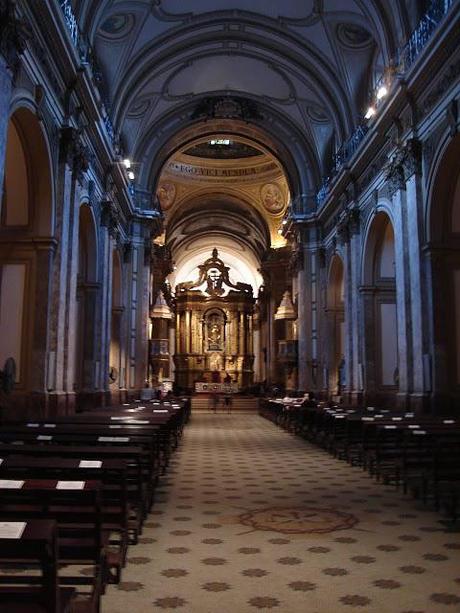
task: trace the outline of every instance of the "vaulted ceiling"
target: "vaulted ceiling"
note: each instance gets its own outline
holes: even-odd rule
[[[146,187],[157,180],[170,151],[159,161],[158,154],[184,125],[204,122],[197,110],[206,99],[228,96],[254,104],[254,116],[249,118],[240,112],[240,120],[265,126],[267,135],[282,148],[287,140],[294,151],[298,171],[307,166],[311,188],[317,188],[321,175],[327,172],[331,153],[353,131],[365,108],[370,87],[388,64],[398,45],[405,40],[413,24],[416,0],[198,0],[75,0],[74,5],[81,27],[96,50],[111,106],[111,114],[116,130],[120,132],[128,154],[141,164],[140,174]]]

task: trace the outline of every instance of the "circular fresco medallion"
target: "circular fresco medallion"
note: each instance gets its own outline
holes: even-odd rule
[[[162,209],[166,210],[170,208],[174,202],[176,194],[176,188],[174,183],[164,182],[166,183],[161,183],[157,191],[157,196],[160,203]]]
[[[321,534],[353,528],[358,521],[355,516],[333,508],[312,507],[306,506],[304,507],[270,507],[246,512],[238,516],[241,524],[251,527],[255,530],[273,531],[285,534]]]
[[[264,185],[261,189],[261,199],[263,204],[267,211],[273,214],[278,214],[283,210],[284,204],[284,198],[281,190],[279,186],[275,183],[269,183]]]
[[[101,25],[99,33],[110,38],[120,38],[126,36],[131,30],[134,24],[134,17],[130,14],[123,14],[115,14],[107,18]]]
[[[373,41],[372,35],[367,30],[356,24],[350,23],[342,23],[337,26],[337,35],[342,45],[351,49],[357,49],[364,48],[370,45]]]

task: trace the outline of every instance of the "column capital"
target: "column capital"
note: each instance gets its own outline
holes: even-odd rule
[[[416,138],[411,138],[406,143],[403,149],[403,155],[402,162],[405,179],[406,181],[415,174],[420,175],[422,171],[422,144],[420,140]]]
[[[107,227],[110,235],[114,238],[117,236],[117,231],[119,218],[119,214],[116,207],[115,203],[109,199],[101,200],[101,226]]]
[[[82,183],[83,179],[83,175],[89,168],[91,160],[91,154],[88,147],[83,142],[81,138],[81,132],[76,128],[68,126],[64,126],[61,130],[61,154],[62,158],[71,168],[76,180]]]
[[[404,168],[402,163],[402,159],[399,152],[391,161],[386,168],[385,174],[385,178],[389,188],[390,196],[393,197],[397,191],[404,190],[406,189],[406,185],[404,172]]]

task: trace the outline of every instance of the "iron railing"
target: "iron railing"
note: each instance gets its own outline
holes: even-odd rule
[[[394,65],[396,74],[404,75],[414,63],[447,13],[451,6],[456,0],[432,0],[429,8],[422,18],[404,46],[399,49]],[[361,123],[353,133],[334,155],[332,173],[329,177],[324,177],[316,198],[319,207],[327,198],[332,180],[344,165],[350,160],[361,144],[368,130],[368,124]],[[376,91],[386,82],[383,74],[376,86]]]
[[[398,72],[404,73],[411,67],[426,45],[442,20],[455,0],[432,0],[429,8],[420,21],[418,25],[409,38],[407,42],[403,47],[399,49],[397,61]]]

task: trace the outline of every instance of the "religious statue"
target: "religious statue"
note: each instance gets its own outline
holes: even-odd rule
[[[210,317],[207,325],[208,331],[208,350],[213,351],[218,351],[222,350],[222,323],[219,317],[215,315]]]

